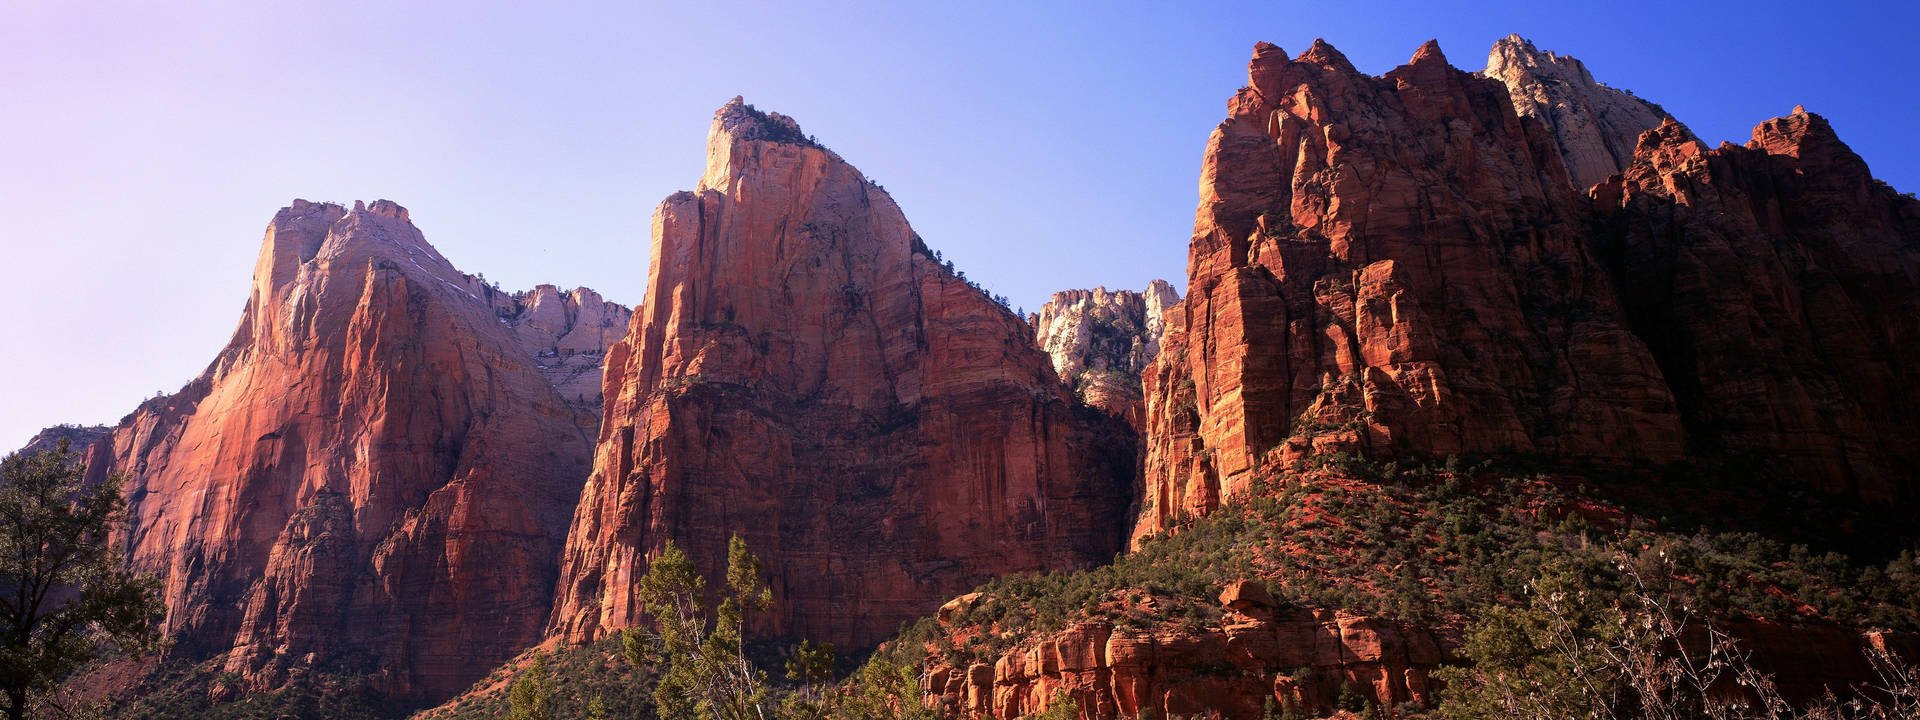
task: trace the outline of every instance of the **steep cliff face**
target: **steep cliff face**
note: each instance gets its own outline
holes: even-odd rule
[[[511,330],[525,354],[532,358],[536,368],[576,410],[591,419],[585,431],[596,432],[603,403],[601,380],[606,350],[624,336],[632,314],[626,306],[603,300],[597,292],[583,287],[564,292],[551,285],[538,285],[534,290],[508,295],[496,292],[487,295],[496,315]]]
[[[1497,452],[1541,454],[1609,463],[1674,460],[1684,451],[1679,411],[1650,352],[1627,328],[1607,276],[1587,250],[1587,222],[1552,138],[1537,119],[1516,115],[1501,84],[1451,68],[1433,42],[1383,78],[1361,74],[1332,46],[1319,42],[1295,60],[1268,43],[1256,47],[1248,83],[1229,103],[1229,115],[1208,141],[1189,263],[1188,297],[1173,312],[1161,353],[1146,377],[1148,432],[1145,507],[1135,535],[1156,532],[1181,514],[1204,514],[1246,485],[1249,470],[1272,453],[1285,458],[1316,450],[1435,456]]]
[[[1142,293],[1124,290],[1108,292],[1103,286],[1092,290],[1070,290],[1055,293],[1049,302],[1030,318],[1037,341],[1050,358],[1055,372],[1088,404],[1125,418],[1137,428],[1142,420],[1140,375],[1158,353],[1165,329],[1161,319],[1165,309],[1179,303],[1179,296],[1169,283],[1155,279]]]
[[[1748,455],[1774,461],[1781,471],[1831,493],[1854,495],[1881,505],[1914,503],[1920,455],[1920,203],[1871,178],[1867,165],[1840,140],[1824,118],[1796,107],[1790,115],[1760,124],[1744,147],[1727,144],[1710,151],[1681,126],[1670,122],[1644,135],[1625,177],[1594,189],[1602,230],[1597,237],[1636,333],[1645,339],[1670,382],[1686,423],[1689,450],[1695,453]]]
[[[1134,457],[1125,425],[1073,403],[1025,323],[934,261],[890,197],[837,155],[808,140],[791,119],[757,112],[737,99],[717,112],[709,137],[707,169],[696,190],[672,195],[655,211],[648,299],[625,340],[611,350],[606,378],[607,415],[570,535],[551,631],[578,640],[595,638],[639,620],[635,589],[651,556],[673,540],[710,573],[724,567],[727,538],[738,533],[768,564],[778,616],[759,631],[868,647],[992,574],[1080,566],[1108,559],[1121,544]]]
[[[130,522],[124,541],[132,564],[166,581],[167,629],[181,641],[175,651],[194,657],[225,655],[225,666],[256,690],[273,687],[303,666],[318,665],[369,674],[375,687],[396,698],[449,695],[541,635],[569,515],[590,465],[592,414],[577,412],[537,368],[528,348],[548,345],[512,326],[519,302],[454,269],[414,228],[405,209],[388,201],[352,207],[296,201],[269,224],[242,321],[232,340],[203,374],[178,393],[145,402],[92,448],[90,474],[127,473]],[[542,307],[537,294],[523,326],[539,327]],[[569,347],[592,350],[605,333],[576,339]]]
[[[1510,35],[1493,44],[1483,75],[1505,84],[1517,114],[1538,119],[1547,127],[1560,153],[1574,188],[1582,191],[1621,172],[1632,162],[1640,133],[1658,127],[1667,114],[1656,105],[1622,91],[1596,82],[1583,63],[1576,58],[1538,50],[1531,42],[1517,35]]]

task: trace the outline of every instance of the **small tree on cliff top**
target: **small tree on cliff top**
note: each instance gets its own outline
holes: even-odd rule
[[[5,693],[6,716],[13,720],[31,717],[58,683],[111,649],[140,654],[159,647],[158,622],[164,610],[158,598],[158,582],[124,570],[121,555],[109,542],[110,531],[124,521],[121,479],[117,474],[90,488],[83,482],[85,468],[64,439],[56,449],[28,456],[17,454],[0,461],[0,687]]]

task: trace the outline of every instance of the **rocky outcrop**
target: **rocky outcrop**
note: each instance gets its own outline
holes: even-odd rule
[[[623,337],[630,322],[632,311],[623,305],[603,300],[595,291],[583,287],[564,292],[551,285],[539,285],[533,290],[509,295],[496,292],[487,295],[494,307],[495,315],[512,331],[525,353],[534,359],[534,364],[563,397],[592,419],[586,431],[596,432],[603,399],[601,392],[602,369],[606,350]]]
[[[1733,454],[1767,459],[1783,473],[1829,492],[1911,507],[1920,475],[1920,203],[1872,178],[1866,164],[1841,141],[1824,118],[1796,107],[1790,115],[1761,124],[1744,147],[1727,144],[1709,150],[1681,126],[1670,122],[1644,135],[1626,176],[1593,189],[1602,229],[1597,238],[1634,331],[1645,340],[1672,386],[1694,454]]]
[[[1141,627],[1118,627],[1108,622],[1083,622],[1031,638],[989,662],[956,667],[934,657],[921,679],[929,701],[969,718],[1009,718],[1035,715],[1063,697],[1075,700],[1083,718],[1169,717],[1211,715],[1238,720],[1273,717],[1274,711],[1290,711],[1296,716],[1323,717],[1337,712],[1344,693],[1372,707],[1432,706],[1439,699],[1432,671],[1459,660],[1453,655],[1461,639],[1457,628],[1435,628],[1336,611],[1276,608],[1261,592],[1249,599],[1238,592],[1257,583],[1239,582],[1222,593],[1223,618],[1200,627],[1169,621]],[[1792,702],[1811,702],[1831,691],[1845,692],[1879,678],[1867,651],[1872,648],[1902,659],[1920,655],[1920,635],[1745,621],[1727,625],[1756,668],[1774,677],[1781,693]]]
[[[1551,133],[1574,188],[1584,190],[1622,172],[1632,161],[1640,133],[1660,126],[1667,114],[1659,106],[1596,81],[1581,61],[1572,57],[1537,50],[1532,43],[1516,34],[1498,40],[1490,50],[1484,75],[1505,84],[1517,114],[1539,119]]]
[[[1088,404],[1124,418],[1138,427],[1142,419],[1140,375],[1157,354],[1165,330],[1161,318],[1166,308],[1179,303],[1179,294],[1165,280],[1153,280],[1144,291],[1071,290],[1054,293],[1050,301],[1029,318],[1040,346],[1050,356],[1055,372]]]
[[[74,452],[85,452],[88,447],[111,431],[110,426],[87,426],[64,424],[45,428],[36,434],[23,446],[14,452],[27,455],[32,455],[56,449],[65,441]]]
[[[1074,403],[1023,321],[936,262],[889,196],[836,154],[809,140],[790,118],[758,112],[737,99],[717,112],[709,135],[706,172],[695,191],[673,194],[655,211],[648,298],[625,339],[609,353],[605,412],[592,473],[574,517],[551,632],[576,640],[589,640],[640,621],[635,591],[649,558],[674,541],[718,582],[730,536],[739,534],[770,569],[776,616],[756,632],[830,641],[844,648],[869,647],[946,600],[995,574],[1076,567],[1107,560],[1121,545],[1134,461],[1126,425]]]
[[[310,667],[368,675],[373,686],[395,698],[431,698],[453,693],[542,635],[567,522],[590,462],[592,415],[578,412],[535,365],[530,349],[559,343],[530,340],[529,328],[569,339],[563,347],[589,351],[610,335],[576,319],[611,310],[577,302],[568,324],[546,322],[552,302],[515,300],[456,270],[426,242],[403,208],[386,200],[352,207],[297,201],[277,214],[267,229],[248,301],[235,337],[204,372],[178,393],[145,402],[93,447],[89,474],[126,473],[130,529],[122,535],[131,564],[166,581],[166,630],[180,641],[173,651],[194,658],[218,656],[246,687],[265,690]]]
[[[1877,182],[1820,117],[1802,112],[1761,125],[1747,146],[1709,150],[1671,120],[1642,136],[1624,177],[1597,185],[1589,198],[1570,192],[1560,151],[1542,122],[1514,111],[1499,83],[1450,68],[1431,42],[1407,64],[1377,79],[1358,73],[1330,45],[1320,43],[1292,61],[1270,44],[1256,48],[1248,82],[1209,141],[1189,268],[1189,297],[1174,311],[1160,357],[1147,373],[1146,507],[1135,535],[1154,533],[1180,514],[1204,514],[1244,487],[1249,467],[1321,452],[1363,452],[1377,457],[1524,456],[1583,467],[1758,459],[1785,477],[1834,493],[1905,508],[1914,499],[1919,402],[1920,204]]]
[[[1501,452],[1551,455],[1601,463],[1675,460],[1685,449],[1679,413],[1652,354],[1627,328],[1607,275],[1588,252],[1586,219],[1551,137],[1539,121],[1515,113],[1501,84],[1451,68],[1434,42],[1384,77],[1361,75],[1334,47],[1319,42],[1294,60],[1269,43],[1256,46],[1247,85],[1229,102],[1229,118],[1212,133],[1202,171],[1201,200],[1190,250],[1188,296],[1173,312],[1160,356],[1147,374],[1146,496],[1136,535],[1155,532],[1181,513],[1203,514],[1246,486],[1250,469],[1264,459],[1327,449],[1414,456]]]
[[[1100,624],[1078,626],[1003,657],[990,668],[979,664],[962,673],[940,667],[927,675],[928,691],[956,699],[972,717],[1021,717],[1040,712],[1058,695],[1072,696],[1091,717],[1133,717],[1148,711],[1161,718],[1217,712],[1225,718],[1262,718],[1268,697],[1278,704],[1331,710],[1342,687],[1352,687],[1367,697],[1390,698],[1398,702],[1427,702],[1434,690],[1426,674],[1440,664],[1439,648],[1427,631],[1341,613],[1323,612],[1286,618],[1238,616],[1227,625],[1193,632],[1169,626],[1152,630],[1119,630]]]
[[[1332,713],[1343,689],[1387,707],[1436,700],[1429,672],[1440,666],[1448,637],[1432,630],[1340,612],[1275,609],[1271,604],[1240,599],[1219,622],[1196,628],[1172,622],[1128,629],[1103,622],[1080,623],[1034,639],[1000,656],[995,662],[958,668],[934,660],[922,678],[924,692],[967,717],[1021,718],[1041,712],[1059,697],[1072,697],[1086,718],[1168,717],[1210,715],[1251,720],[1270,716],[1269,707],[1321,713]]]

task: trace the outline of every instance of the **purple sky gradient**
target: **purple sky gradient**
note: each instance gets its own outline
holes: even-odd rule
[[[519,290],[542,282],[593,287],[621,303],[640,299],[646,276],[648,219],[657,201],[699,179],[707,120],[731,95],[788,115],[893,192],[922,236],[989,289],[1033,310],[1055,289],[1098,286],[1138,288],[1157,276],[1182,284],[1201,150],[1259,39],[1299,52],[1324,35],[1366,72],[1384,73],[1436,37],[1457,67],[1479,70],[1491,42],[1512,31],[1584,60],[1599,79],[1660,103],[1710,142],[1745,140],[1752,126],[1800,104],[1825,115],[1880,176],[1905,192],[1920,189],[1919,91],[1909,77],[1920,3],[1426,3],[1361,7],[1353,3],[781,3],[191,2],[90,3],[0,0],[0,297],[8,311],[0,332],[0,451],[18,446],[39,427],[60,422],[112,423],[157,390],[174,391],[205,367],[236,326],[264,223],[289,200],[395,199],[455,265]]]

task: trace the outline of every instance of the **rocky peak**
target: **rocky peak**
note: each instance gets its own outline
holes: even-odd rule
[[[1544,322],[1568,302],[1603,314],[1619,312],[1600,269],[1584,262],[1583,228],[1558,149],[1542,123],[1517,115],[1504,86],[1448,66],[1435,43],[1417,50],[1409,63],[1377,78],[1357,72],[1329,44],[1318,42],[1294,61],[1258,51],[1243,89],[1208,142],[1190,257],[1187,297],[1172,312],[1158,359],[1146,374],[1147,480],[1139,529],[1149,533],[1173,516],[1202,513],[1246,487],[1249,470],[1268,460],[1324,451],[1431,457],[1506,449],[1618,461],[1680,455],[1680,424],[1652,357],[1622,326]],[[1519,395],[1500,388],[1543,386],[1553,390]]]
[[[594,468],[575,516],[551,631],[575,640],[595,639],[642,620],[635,587],[650,559],[672,540],[710,574],[724,568],[729,536],[737,533],[767,562],[778,615],[756,633],[804,637],[865,648],[994,574],[1084,566],[1110,557],[1120,545],[1134,464],[1130,431],[1120,421],[1078,411],[1025,322],[936,262],[888,195],[837,155],[799,139],[798,125],[735,100],[717,114],[708,141],[708,167],[696,191],[672,194],[655,210],[647,299],[607,361],[605,411]]]
[[[764,163],[779,164],[782,158],[800,157],[804,151],[814,151],[837,160],[837,156],[809,138],[794,119],[780,114],[763,112],[736,96],[716,112],[710,127],[707,143],[707,161],[706,170],[698,188],[725,188],[735,174],[749,171],[746,166]]]
[[[13,452],[25,455],[32,455],[57,448],[62,442],[66,442],[72,451],[84,454],[93,443],[110,432],[111,428],[105,425],[89,426],[63,424],[45,428],[35,434],[24,446]]]
[[[442,698],[540,637],[569,513],[589,465],[595,415],[564,400],[500,307],[513,304],[483,281],[458,271],[426,242],[403,207],[389,201],[341,205],[296,201],[274,216],[262,244],[253,289],[235,337],[203,374],[178,393],[142,404],[94,446],[89,475],[127,474],[129,564],[165,580],[166,630],[178,641],[171,652],[191,662],[214,660],[249,690],[270,690],[297,674],[349,664],[378,690],[397,698]],[[578,336],[580,347],[605,341],[599,330]]]
[[[1131,420],[1139,420],[1140,374],[1158,353],[1164,329],[1160,316],[1166,307],[1178,302],[1178,293],[1165,280],[1153,280],[1144,292],[1110,291],[1101,286],[1092,290],[1070,290],[1058,292],[1030,320],[1041,348],[1049,354],[1056,373],[1088,403]]]
[[[1483,75],[1505,84],[1517,114],[1538,119],[1549,127],[1575,189],[1584,190],[1622,171],[1631,160],[1640,133],[1659,126],[1666,114],[1661,107],[1595,81],[1585,65],[1576,58],[1538,50],[1531,42],[1515,34],[1497,41],[1491,48]]]

